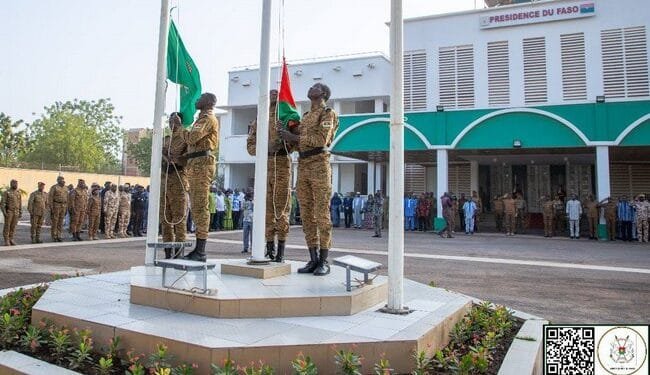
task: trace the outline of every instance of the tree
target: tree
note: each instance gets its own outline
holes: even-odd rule
[[[127,147],[127,154],[130,158],[134,160],[141,174],[148,177],[150,173],[151,163],[152,137],[150,133],[148,135],[140,139],[138,143],[128,142]]]
[[[74,166],[80,170],[91,172],[110,171],[119,171],[119,162],[118,155],[123,132],[119,125],[121,117],[113,114],[114,108],[109,99],[100,99],[96,101],[75,100],[74,101],[58,102],[51,106],[45,108],[45,113],[30,126],[33,151],[26,155],[27,161]]]
[[[7,115],[4,113],[0,113],[0,162],[4,165],[15,162],[22,156],[29,152],[29,145],[26,124],[25,129],[19,130],[24,124],[22,120],[14,121]]]

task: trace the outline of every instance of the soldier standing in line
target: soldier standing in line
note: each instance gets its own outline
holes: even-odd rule
[[[162,165],[160,213],[159,213],[162,230],[163,242],[182,242],[186,241],[187,181],[185,167],[186,163],[182,156],[187,151],[187,145],[183,139],[182,114],[178,112],[170,114],[169,124],[172,134],[164,138],[162,152],[163,161]],[[165,259],[177,258],[179,254],[172,254],[172,248],[165,248]]]
[[[116,238],[114,232],[117,219],[118,210],[119,202],[119,196],[117,190],[117,185],[111,183],[110,190],[105,192],[104,200],[105,224],[105,238],[110,239]]]
[[[20,191],[18,189],[18,184],[17,180],[10,180],[10,188],[3,193],[2,200],[0,203],[5,220],[3,230],[4,242],[5,246],[16,245],[13,239],[15,233],[15,229],[22,212],[21,195]]]
[[[208,196],[211,182],[216,170],[216,160],[213,154],[219,144],[219,123],[212,110],[216,104],[216,96],[211,93],[203,93],[194,106],[200,111],[198,118],[194,123],[189,131],[183,131],[183,139],[187,145],[187,153],[183,156],[187,162],[187,175],[189,183],[189,194],[192,218],[196,227],[196,246],[184,259],[206,262],[205,246],[208,235],[210,218]]]
[[[297,145],[299,153],[297,188],[305,239],[309,249],[310,259],[306,266],[298,270],[299,273],[312,273],[317,276],[323,276],[329,274],[330,268],[327,261],[329,250],[331,246],[331,234],[332,226],[329,206],[331,194],[331,171],[329,147],[339,126],[338,115],[325,104],[332,94],[329,87],[321,83],[316,83],[308,90],[308,97],[311,102],[311,109],[303,115],[298,136],[286,130],[280,130],[280,135],[283,140]]]
[[[379,238],[383,237],[381,233],[383,222],[383,211],[384,201],[382,196],[381,191],[376,191],[375,196],[373,210],[374,221],[373,219],[374,226],[374,231],[375,233],[373,237]]]
[[[650,203],[646,201],[645,194],[640,194],[637,199],[633,204],[636,209],[636,219],[637,237],[639,242],[649,242],[649,225],[648,220],[650,216]]]
[[[51,237],[54,242],[62,242],[61,236],[63,229],[63,225],[67,211],[68,201],[68,189],[65,185],[65,181],[63,176],[59,176],[57,179],[57,184],[52,186],[48,195],[48,205],[50,210],[51,224]]]
[[[515,200],[516,212],[516,218],[515,216],[516,224],[515,231],[519,234],[523,234],[524,232],[526,219],[527,209],[526,201],[523,198],[522,194],[518,193]]]
[[[616,235],[617,206],[617,202],[610,197],[604,199],[599,202],[599,206],[604,206],[604,214],[606,221],[606,223],[608,238],[611,241],[615,241]]]
[[[74,241],[82,241],[80,234],[81,229],[86,212],[88,201],[88,191],[84,179],[79,179],[78,182],[77,187],[71,192],[69,205],[70,209],[71,219],[70,225],[73,238]]]
[[[503,229],[504,207],[502,197],[498,196],[495,196],[493,200],[493,206],[495,221],[497,232],[502,233]]]
[[[28,202],[28,212],[30,213],[31,233],[31,237],[32,243],[42,243],[40,237],[40,233],[45,213],[47,209],[47,193],[44,191],[45,183],[39,181],[37,190],[31,193]]]
[[[481,197],[480,197],[476,191],[472,191],[472,200],[475,202],[476,206],[476,211],[474,219],[474,223],[473,232],[478,232],[479,230],[479,226],[481,215],[483,211],[483,205]]]
[[[91,195],[88,200],[87,210],[88,216],[88,234],[89,240],[98,240],[97,231],[99,227],[101,212],[101,205],[100,186],[97,184],[93,184],[91,187]]]
[[[598,229],[597,229],[599,218],[599,210],[600,206],[594,199],[593,195],[589,194],[587,199],[584,203],[584,205],[588,221],[589,239],[596,240],[598,239]]]
[[[451,198],[448,192],[444,192],[441,198],[442,213],[445,223],[443,228],[439,232],[440,237],[445,238],[452,238],[450,225],[453,221],[453,203]]]
[[[554,215],[553,221],[555,226],[555,233],[563,233],[566,228],[566,220],[565,207],[562,199],[557,195],[553,201]]]
[[[128,237],[127,230],[128,225],[130,221],[131,211],[131,194],[125,190],[127,189],[121,184],[118,189],[119,189],[118,208],[118,221],[119,219],[118,236],[124,238]]]
[[[282,262],[284,257],[285,245],[289,230],[289,214],[291,207],[290,201],[291,167],[291,157],[292,147],[286,144],[279,136],[278,130],[285,128],[294,128],[299,124],[298,119],[289,120],[286,125],[276,121],[278,90],[270,90],[269,94],[270,104],[269,110],[267,178],[265,224],[266,256],[273,261]],[[247,150],[250,156],[255,156],[257,124],[252,122],[247,140]],[[275,238],[277,234],[277,255],[275,251]]]
[[[554,225],[553,221],[555,214],[554,201],[549,197],[543,196],[542,199],[542,208],[544,224],[544,237],[553,237],[554,233]]]
[[[505,220],[506,236],[514,236],[514,226],[517,214],[516,203],[511,194],[506,194],[503,200],[505,216]]]

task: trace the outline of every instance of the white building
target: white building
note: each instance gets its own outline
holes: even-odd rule
[[[340,115],[382,113],[387,112],[389,102],[390,82],[384,78],[390,76],[390,63],[385,55],[378,53],[373,53],[318,60],[289,63],[289,70],[293,93],[300,113],[304,113],[309,109],[308,88],[318,81],[326,84],[332,89],[332,95],[327,104]],[[249,124],[256,118],[257,110],[259,72],[257,68],[243,68],[229,72],[228,106],[220,107],[228,112],[221,116],[219,173],[224,175],[224,187],[235,188],[252,187],[254,178],[254,157],[249,156],[246,150],[246,142]],[[344,192],[359,191],[366,195],[369,185],[372,189],[375,185],[375,164],[351,158],[332,156],[333,191]],[[272,89],[279,86],[279,66],[274,66],[271,72]],[[297,159],[294,160],[293,186],[295,186]]]

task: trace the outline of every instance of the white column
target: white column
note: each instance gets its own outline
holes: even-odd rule
[[[471,176],[470,187],[471,191],[469,193],[471,194],[472,190],[478,192],[479,190],[479,166],[478,161],[470,161],[470,178]],[[460,194],[460,192],[455,192],[456,194]]]
[[[445,149],[437,149],[437,166],[436,170],[437,174],[437,190],[436,194],[437,210],[437,217],[442,218],[442,206],[440,198],[442,194],[448,191],[448,151]]]
[[[370,194],[374,193],[377,189],[375,186],[375,162],[367,162],[367,193]]]
[[[298,174],[298,167],[297,163],[292,161],[292,183],[291,187],[294,188],[296,187],[297,180]]]
[[[265,226],[266,200],[267,176],[268,142],[269,102],[270,74],[270,32],[272,0],[263,0],[260,52],[259,91],[257,118],[257,128],[255,168],[254,201],[255,208],[253,220],[252,253],[248,263],[267,263],[265,256]]]
[[[609,154],[609,150],[608,146],[596,146],[596,179],[597,177],[596,190],[597,200],[600,201],[606,198],[610,197],[610,175]],[[601,214],[600,220],[600,224],[605,224],[605,218]]]
[[[383,106],[384,102],[383,99],[379,98],[378,98],[374,100],[374,113],[383,113],[384,111]]]
[[[332,188],[332,192],[339,192],[340,186],[340,164],[338,163],[333,163],[331,164],[332,172],[332,182],[331,180]]]
[[[382,163],[375,163],[375,184],[374,182],[375,191],[377,190],[381,190],[382,188]],[[384,194],[385,196],[385,192],[381,192]]]
[[[158,243],[159,214],[161,178],[162,138],[163,134],[162,127],[162,117],[164,116],[166,83],[166,62],[169,19],[169,7],[168,0],[161,0],[161,7],[159,33],[155,98],[153,126],[152,143],[150,178],[150,192],[148,208],[148,220],[147,243]],[[155,248],[146,247],[145,252],[145,265],[153,265],[155,260]]]
[[[224,189],[226,189],[230,188],[232,184],[231,185],[232,168],[231,164],[225,164],[223,169],[224,177]]]
[[[404,222],[402,198],[404,189],[404,117],[403,94],[403,27],[402,0],[391,0],[390,43],[390,50],[392,70],[392,80],[390,126],[390,174],[391,196],[389,200],[388,266],[388,303],[385,311],[391,313],[404,313],[403,297],[404,249]]]

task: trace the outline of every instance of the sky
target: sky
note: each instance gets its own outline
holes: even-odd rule
[[[13,118],[30,122],[43,112],[43,107],[65,100],[110,98],[125,128],[152,127],[153,115],[160,6],[160,0],[3,0],[1,9],[0,42],[4,53],[0,61],[0,110]],[[288,60],[294,60],[378,51],[388,54],[388,28],[385,23],[390,19],[390,0],[273,0],[273,11],[271,49],[272,62],[278,60],[280,48],[280,14],[284,14],[284,46]],[[261,17],[262,0],[169,0],[173,18],[188,50],[200,71],[203,90],[217,94],[219,105],[227,105],[228,72],[237,66],[259,65]],[[404,0],[404,18],[471,9],[475,7],[475,0]],[[177,91],[174,84],[170,84],[167,94],[167,111],[176,110]]]

